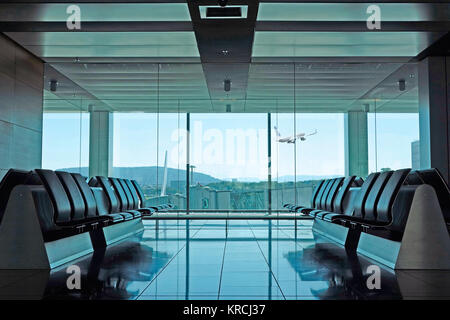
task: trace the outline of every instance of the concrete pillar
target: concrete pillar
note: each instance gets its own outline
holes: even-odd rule
[[[0,150],[0,180],[10,168],[29,170],[40,168],[42,164],[43,99],[44,79],[44,65],[42,61],[0,33]]]
[[[112,114],[108,111],[90,111],[90,133],[89,156],[89,174],[91,177],[96,175],[109,176],[112,174],[112,162],[113,140],[113,123]]]
[[[450,179],[450,152],[449,148],[450,138],[450,57],[427,57],[419,63],[419,118],[420,140],[420,164],[421,168],[437,168],[442,174],[448,183]]]
[[[356,175],[362,177],[368,176],[368,136],[367,113],[363,111],[350,111],[345,114],[345,160],[346,168],[345,172],[346,176],[351,175]]]

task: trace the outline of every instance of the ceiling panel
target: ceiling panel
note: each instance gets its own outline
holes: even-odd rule
[[[140,63],[136,64],[114,63],[56,63],[51,66],[93,95],[100,101],[116,111],[131,110],[152,110],[158,108],[158,100],[161,112],[174,112],[178,104],[178,99],[185,100],[204,100],[209,101],[209,94],[201,64],[150,64]],[[164,111],[165,107],[170,109]]]
[[[93,21],[191,21],[187,3],[152,3],[144,4],[134,3],[112,4],[103,3],[99,4],[91,3],[77,4],[80,10],[82,21],[88,22]],[[0,4],[0,21],[39,21],[46,22],[65,21],[69,15],[66,11],[70,4],[46,3],[48,4]]]
[[[256,57],[381,57],[411,57],[415,56],[426,48],[432,43],[441,37],[442,33],[420,32],[266,32],[255,32],[255,37],[252,56]]]
[[[368,16],[367,9],[371,3],[260,3],[258,13],[258,21],[366,21]],[[378,5],[380,10],[382,21],[446,21],[450,19],[450,4],[442,3],[382,3]]]
[[[415,79],[416,64],[388,63],[306,62],[302,63],[254,63],[250,64],[247,90],[243,90],[239,86],[239,78],[232,82],[231,92],[236,91],[235,95],[223,91],[223,79],[219,77],[216,85],[208,89],[204,75],[202,63],[187,64],[123,63],[65,63],[53,64],[54,68],[97,99],[72,100],[83,106],[82,110],[86,110],[91,106],[104,108],[105,104],[110,110],[118,112],[201,112],[227,112],[227,109],[234,113],[247,112],[293,112],[295,107],[295,112],[344,112],[357,109],[377,99],[378,106],[389,103],[389,108],[382,108],[388,112],[414,112],[417,102],[410,102],[416,98],[408,92],[417,86]],[[406,92],[402,93],[398,91],[397,79],[409,76]],[[46,110],[57,110],[58,102],[45,100]],[[72,105],[61,104],[60,108],[73,110]],[[237,68],[240,64],[231,64]],[[212,91],[215,97],[210,96]]]
[[[195,37],[194,32],[9,32],[7,35],[36,55],[42,58],[66,57],[75,58],[108,57],[124,57],[128,58],[143,57],[199,57],[199,54]]]

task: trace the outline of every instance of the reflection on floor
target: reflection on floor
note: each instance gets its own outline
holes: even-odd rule
[[[450,271],[394,271],[381,266],[380,289],[369,289],[367,283],[373,272],[368,266],[376,264],[363,257],[347,252],[342,248],[311,232],[311,221],[298,221],[296,229],[293,221],[198,221],[177,221],[145,221],[146,229],[140,238],[131,239],[85,257],[50,272],[32,270],[10,271],[0,271],[0,299],[221,299],[397,299],[450,298]],[[69,290],[67,286],[67,268],[75,263],[81,270],[81,289]]]

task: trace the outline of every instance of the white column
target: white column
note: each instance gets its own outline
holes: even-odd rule
[[[113,139],[113,123],[112,114],[108,111],[90,111],[90,133],[89,156],[89,174],[91,177],[96,175],[109,176],[112,174],[112,161]]]
[[[346,176],[353,175],[364,177],[368,175],[368,136],[367,113],[363,111],[350,111],[345,114],[345,152]]]

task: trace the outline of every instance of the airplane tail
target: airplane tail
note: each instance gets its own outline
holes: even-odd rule
[[[277,137],[280,137],[281,135],[279,131],[278,130],[277,126],[274,126],[275,132],[276,130]]]

